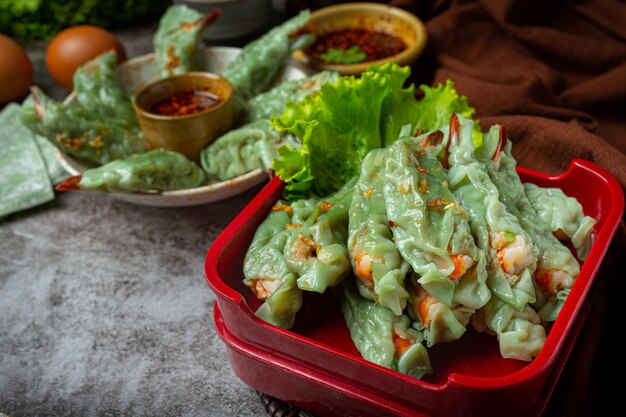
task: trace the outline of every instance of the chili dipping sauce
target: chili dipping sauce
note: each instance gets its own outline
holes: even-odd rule
[[[155,114],[167,116],[182,116],[200,112],[209,108],[217,105],[222,102],[222,98],[210,91],[208,87],[199,89],[182,91],[167,97],[157,102],[150,108],[149,112]]]
[[[307,48],[306,52],[315,59],[319,61],[332,64],[370,62],[390,57],[399,53],[408,48],[403,40],[392,34],[380,31],[358,28],[353,28],[334,31],[318,36],[314,44]],[[355,55],[356,50],[361,53]]]

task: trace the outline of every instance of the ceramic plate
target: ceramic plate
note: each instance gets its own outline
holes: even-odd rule
[[[162,192],[108,193],[111,197],[133,203],[145,205],[165,207],[178,207],[198,205],[218,201],[241,193],[262,182],[268,178],[268,173],[258,169],[226,181],[210,180],[207,185],[190,189]],[[157,78],[157,70],[155,65],[156,55],[152,53],[128,60],[119,66],[116,73],[118,84],[130,95],[143,85]],[[224,71],[229,62],[241,52],[241,48],[229,47],[209,47],[198,50],[199,69],[206,71],[220,74]],[[56,155],[62,165],[71,175],[78,175],[88,168],[56,148]],[[303,78],[307,75],[300,69],[294,65],[288,64],[278,76],[276,82]],[[65,104],[71,105],[74,101],[74,96],[72,92],[65,100]]]

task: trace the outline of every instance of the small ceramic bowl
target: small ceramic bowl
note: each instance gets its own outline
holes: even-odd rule
[[[133,106],[137,115],[140,127],[144,134],[148,147],[152,149],[163,148],[181,153],[191,160],[199,161],[200,152],[215,139],[231,129],[234,118],[234,110],[232,97],[233,88],[228,80],[216,74],[205,72],[191,72],[158,80],[148,84],[139,90],[133,100]],[[155,106],[175,96],[182,98],[192,95],[218,98],[216,103],[202,110],[184,114],[184,110],[172,115],[155,111]]]
[[[378,3],[345,3],[319,9],[313,12],[310,20],[313,32],[317,37],[341,30],[348,29],[361,29],[393,35],[403,41],[406,46],[404,50],[394,55],[373,61],[346,64],[328,63],[313,57],[305,50],[295,51],[292,57],[298,63],[314,70],[329,70],[336,71],[344,75],[358,75],[374,64],[381,65],[390,61],[400,65],[409,65],[414,62],[424,49],[427,39],[427,33],[423,22],[414,15],[402,9]]]

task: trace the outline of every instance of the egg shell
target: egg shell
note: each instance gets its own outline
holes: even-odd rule
[[[63,30],[54,37],[48,46],[46,53],[46,66],[51,77],[60,85],[69,91],[73,90],[73,75],[76,69],[88,61],[103,53],[112,49],[116,50],[118,63],[126,60],[126,53],[124,47],[114,34],[107,30],[97,26],[89,25],[78,25]]]
[[[31,61],[22,46],[9,37],[0,34],[0,104],[4,104],[12,101],[16,101],[23,98],[28,92],[29,87],[33,81],[33,69]]]

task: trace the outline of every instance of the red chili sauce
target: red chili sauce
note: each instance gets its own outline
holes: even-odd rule
[[[150,108],[150,113],[168,116],[180,116],[187,115],[202,111],[218,104],[223,100],[219,96],[209,91],[209,87],[206,87],[198,90],[190,90],[179,92],[157,102]]]
[[[354,60],[350,63],[365,62],[370,62],[396,55],[406,49],[406,45],[403,40],[394,35],[385,32],[375,31],[367,29],[356,28],[354,29],[345,29],[335,31],[319,36],[314,43],[307,49],[307,53],[317,60],[328,63],[349,63],[341,60],[334,60],[329,56],[328,51],[332,49],[345,51],[356,46],[363,52],[363,59],[356,61]]]

